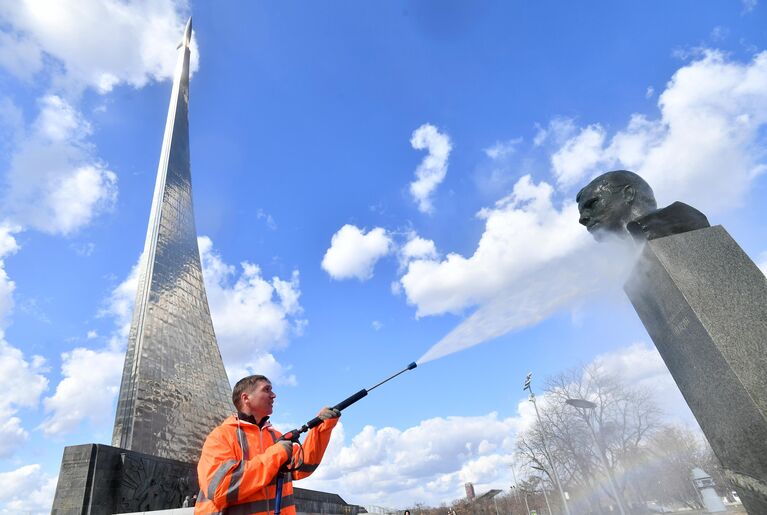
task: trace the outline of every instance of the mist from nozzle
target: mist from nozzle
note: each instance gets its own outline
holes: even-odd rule
[[[635,262],[641,248],[621,240],[590,245],[545,264],[545,269],[528,274],[479,306],[473,313],[430,348],[415,362],[420,365],[494,339],[516,330],[535,325],[556,313],[587,301],[597,295],[607,297],[620,290]]]

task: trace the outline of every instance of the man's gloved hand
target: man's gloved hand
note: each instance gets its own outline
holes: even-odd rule
[[[293,447],[293,442],[288,440],[279,440],[273,445],[278,445],[283,447],[287,452],[288,457],[286,461],[288,462],[292,459]]]
[[[317,417],[324,421],[326,420],[340,417],[341,411],[333,408],[325,407],[320,412]]]

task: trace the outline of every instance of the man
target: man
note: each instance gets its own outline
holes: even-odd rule
[[[242,379],[235,385],[232,397],[237,413],[228,418],[207,437],[198,466],[198,476],[200,491],[195,508],[195,515],[212,515],[216,514],[239,515],[269,514],[275,509],[276,481],[278,474],[284,474],[284,485],[282,489],[282,514],[295,515],[291,479],[301,479],[311,474],[319,465],[329,441],[332,430],[337,423],[340,411],[324,407],[317,416],[324,422],[309,431],[303,445],[303,452],[294,452],[294,443],[280,439],[282,435],[271,426],[268,419],[272,412],[275,395],[270,381],[262,375],[252,375]],[[290,474],[281,471],[292,462],[300,466]],[[292,460],[294,454],[300,455]]]
[[[627,237],[631,235],[638,241],[645,241],[690,231],[710,226],[706,216],[695,208],[681,202],[675,202],[664,208],[658,209],[652,189],[647,182],[635,173],[623,169],[604,173],[593,180],[576,195],[580,215],[579,222],[587,228],[597,241],[604,241],[609,236]]]

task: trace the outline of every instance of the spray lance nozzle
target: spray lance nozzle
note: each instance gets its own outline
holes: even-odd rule
[[[333,409],[341,411],[368,395],[369,392],[405,372],[413,369],[417,367],[417,362],[412,362],[405,368],[371,387],[367,389],[362,389],[334,406]],[[289,431],[282,436],[282,440],[291,440],[297,442],[301,434],[318,425],[323,422],[319,417],[315,417],[299,428]]]

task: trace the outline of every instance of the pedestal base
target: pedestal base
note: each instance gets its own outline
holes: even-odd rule
[[[767,281],[764,275],[720,225],[648,241],[633,272],[624,288],[638,314],[731,481],[735,484],[743,504],[750,514],[767,514]]]
[[[196,464],[161,458],[123,449],[100,444],[87,444],[65,447],[51,515],[103,515],[156,510],[181,507],[185,497],[197,494],[199,490],[196,471]]]

